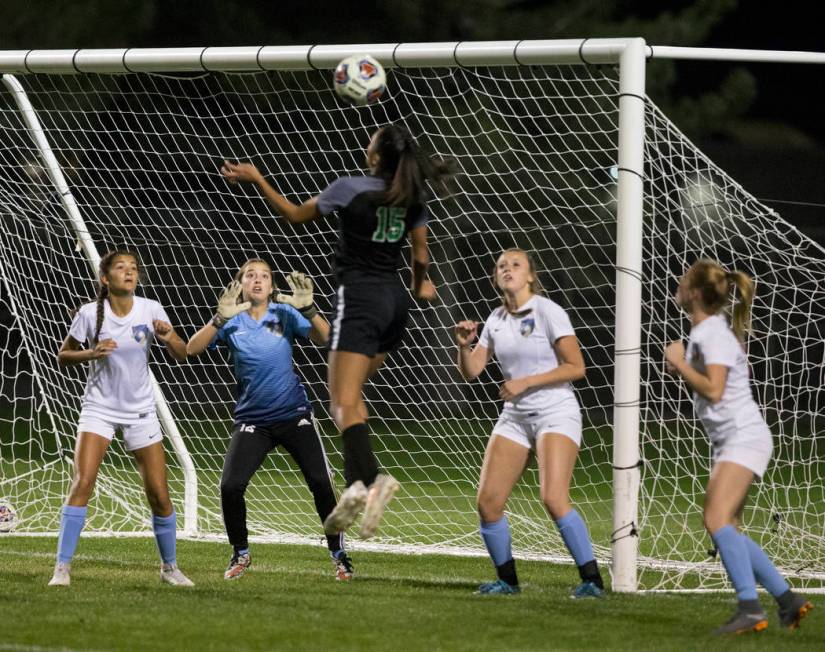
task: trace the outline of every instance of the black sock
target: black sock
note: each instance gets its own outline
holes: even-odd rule
[[[739,611],[744,613],[751,614],[759,614],[763,611],[760,603],[758,599],[754,600],[738,600],[738,607]]]
[[[369,435],[369,430],[366,423],[358,423],[346,428],[342,433],[344,444],[344,473],[346,485],[349,486],[360,479],[366,486],[371,485],[378,473],[378,462],[372,450]]]
[[[581,579],[585,582],[592,582],[600,589],[604,589],[604,584],[598,568],[597,561],[594,559],[578,567]]]
[[[326,535],[327,544],[329,549],[330,553],[334,554],[338,552],[342,549],[341,542],[342,537],[341,534],[336,534],[334,535]]]
[[[497,577],[512,586],[518,586],[518,580],[515,565],[515,560],[513,559],[499,566],[496,566]]]
[[[776,601],[780,608],[787,608],[791,606],[794,601],[795,595],[791,589],[789,589],[779,596],[775,597]]]

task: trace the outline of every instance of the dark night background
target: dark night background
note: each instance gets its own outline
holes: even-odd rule
[[[649,44],[658,45],[825,51],[825,10],[820,3],[792,0],[781,4],[736,0],[613,0],[440,0],[343,3],[323,0],[306,3],[285,3],[245,0],[76,0],[69,2],[45,0],[13,1],[0,4],[0,49],[266,45],[422,41],[643,36]],[[807,65],[651,61],[647,89],[654,100],[694,142],[744,187],[820,243],[825,243],[825,183],[825,131],[819,101],[825,66]]]

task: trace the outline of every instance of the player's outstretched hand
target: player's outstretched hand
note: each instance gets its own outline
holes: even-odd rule
[[[291,296],[281,293],[276,294],[275,300],[280,303],[284,303],[292,306],[301,312],[305,311],[314,304],[313,293],[313,283],[311,277],[301,272],[293,271],[285,278],[292,292]]]
[[[258,169],[253,164],[246,162],[241,162],[233,163],[225,160],[220,170],[229,183],[236,184],[240,182],[256,183],[263,178]]]
[[[218,328],[235,316],[251,307],[251,302],[247,301],[239,304],[238,300],[242,292],[242,287],[240,282],[236,281],[232,281],[223,292],[219,299],[215,318],[212,323]]]
[[[477,335],[478,322],[468,320],[464,320],[455,325],[454,330],[454,337],[457,344],[462,347],[467,347],[474,341]]]

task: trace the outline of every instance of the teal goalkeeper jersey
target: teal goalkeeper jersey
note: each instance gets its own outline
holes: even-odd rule
[[[237,401],[234,413],[235,424],[254,424],[261,425],[279,421],[288,421],[309,415],[311,410],[306,391],[295,371],[292,356],[292,347],[296,337],[307,337],[312,325],[293,307],[284,304],[270,303],[267,312],[259,322],[245,311],[235,316],[219,329],[210,347],[225,346],[229,348],[237,382]]]

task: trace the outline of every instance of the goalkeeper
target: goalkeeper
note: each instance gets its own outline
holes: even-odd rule
[[[229,541],[233,548],[231,561],[224,575],[226,580],[241,577],[251,564],[246,519],[245,491],[252,476],[276,446],[282,445],[299,465],[312,495],[322,523],[337,505],[330,474],[330,469],[320,437],[314,427],[311,407],[305,390],[293,368],[292,345],[297,337],[308,338],[318,345],[326,344],[330,326],[314,307],[312,280],[302,273],[292,272],[287,278],[292,295],[277,294],[274,303],[272,273],[269,263],[259,259],[251,259],[244,263],[220,298],[216,315],[188,341],[187,350],[188,355],[200,355],[206,348],[227,347],[233,360],[238,386],[238,398],[234,413],[234,428],[225,458],[220,485],[223,518]],[[353,566],[344,548],[343,533],[326,536],[338,580],[349,580],[353,573]]]

